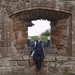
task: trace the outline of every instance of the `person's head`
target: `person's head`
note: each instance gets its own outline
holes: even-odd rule
[[[37,40],[40,41],[41,41],[41,36],[37,36]]]

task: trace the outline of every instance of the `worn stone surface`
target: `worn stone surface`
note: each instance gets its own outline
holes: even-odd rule
[[[19,74],[23,75],[32,74],[41,74],[58,75],[75,75],[75,55],[75,1],[73,0],[0,0],[0,74],[3,75],[3,74],[8,75],[12,75]],[[46,56],[42,64],[42,69],[38,72],[37,73],[35,63],[32,57],[30,57],[30,52],[32,49],[25,44],[27,44],[28,32],[28,27],[30,27],[34,25],[34,24],[30,22],[33,20],[39,20],[37,19],[42,19],[46,20],[51,21],[51,46],[47,48],[46,49]]]
[[[46,56],[44,61],[55,61],[55,56]]]
[[[59,69],[55,67],[49,67],[49,72],[54,73],[58,73],[59,71]]]
[[[23,66],[28,67],[29,66],[29,62],[27,61],[17,61],[18,66]]]
[[[68,61],[68,57],[62,56],[57,56],[56,59],[59,63],[60,62]]]

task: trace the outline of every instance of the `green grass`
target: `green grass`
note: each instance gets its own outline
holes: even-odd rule
[[[47,37],[49,36],[41,36],[42,40],[42,41],[46,42],[47,41]],[[35,41],[37,38],[37,36],[31,36],[31,41]]]

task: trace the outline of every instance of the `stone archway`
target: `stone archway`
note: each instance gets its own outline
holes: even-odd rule
[[[71,14],[59,11],[50,10],[46,9],[33,9],[31,10],[26,10],[15,14],[11,16],[10,15],[12,26],[12,30],[15,35],[16,43],[16,45],[23,49],[24,48],[24,44],[27,42],[25,42],[27,39],[28,33],[27,33],[29,25],[30,26],[31,26],[35,25],[30,22],[33,20],[42,19],[46,19],[50,21],[51,21],[51,31],[52,41],[51,39],[53,46],[54,44],[57,49],[56,53],[60,55],[71,55],[71,41],[70,34],[71,36],[70,29],[71,25],[70,27]],[[48,54],[50,53],[48,50]]]
[[[5,47],[10,47],[11,43],[11,41],[16,40],[17,40],[16,43],[16,45],[20,45],[21,47],[22,49],[23,47],[21,45],[26,43],[27,36],[28,34],[27,35],[28,26],[32,26],[33,24],[30,22],[33,20],[42,19],[46,19],[50,21],[51,21],[52,31],[52,40],[53,42],[52,42],[56,47],[57,45],[57,49],[59,49],[61,54],[62,51],[60,50],[62,50],[61,47],[62,49],[61,42],[63,46],[63,41],[62,39],[65,39],[66,41],[66,43],[64,42],[67,47],[68,48],[64,47],[68,50],[66,55],[69,54],[67,55],[71,55],[71,49],[72,51],[71,47],[72,43],[71,41],[72,39],[68,37],[71,35],[71,22],[72,20],[70,21],[73,8],[73,7],[72,3],[68,2],[61,1],[55,0],[40,0],[42,1],[34,0],[15,0],[17,1],[13,0],[9,1],[10,0],[6,1],[5,0],[0,2],[2,3],[2,7],[3,5],[5,9],[2,9],[3,13],[4,11],[3,15],[6,15],[4,21],[7,22],[6,24],[4,22],[3,26],[3,32],[2,37],[3,41],[1,41],[1,45],[3,45]],[[64,35],[60,36],[60,32],[64,32],[67,36]],[[54,33],[54,31],[58,32],[59,36],[56,36],[56,33]],[[58,38],[62,37],[64,38],[60,39],[61,40],[57,39]],[[60,45],[58,45],[58,41],[57,43],[58,40]],[[8,20],[5,19],[8,18]],[[60,29],[61,27],[62,29],[62,30]],[[57,42],[54,42],[55,40]],[[60,24],[62,23],[63,25]],[[5,27],[4,24],[6,25]],[[61,25],[62,27],[59,26]],[[6,4],[6,8],[5,6]],[[56,38],[54,37],[58,37]],[[8,28],[5,28],[6,27]],[[66,29],[63,29],[64,28]],[[71,40],[68,40],[69,39]]]

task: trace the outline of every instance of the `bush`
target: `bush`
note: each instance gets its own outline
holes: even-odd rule
[[[48,29],[44,32],[40,34],[42,35],[47,36],[50,36],[50,29]]]

